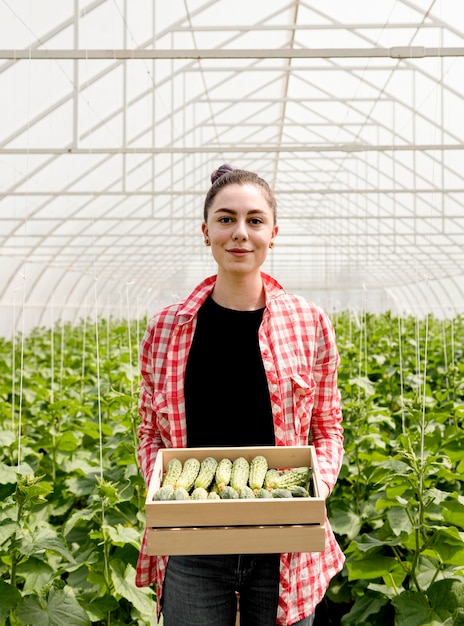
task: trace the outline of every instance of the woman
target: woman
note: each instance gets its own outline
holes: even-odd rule
[[[202,229],[205,246],[210,246],[218,267],[216,275],[205,279],[184,301],[164,308],[153,317],[142,341],[139,462],[148,485],[158,449],[172,447],[307,445],[309,440],[315,447],[326,497],[331,492],[339,472],[343,449],[340,396],[337,387],[338,354],[332,327],[323,310],[301,297],[289,294],[271,277],[260,270],[278,234],[275,196],[265,181],[256,174],[224,165],[213,173],[211,187],[205,199]],[[231,626],[235,623],[236,593],[240,593],[240,617],[242,626],[311,626],[315,609],[323,597],[331,578],[342,569],[344,558],[327,521],[326,551],[322,553],[148,557],[143,543],[137,570],[137,586],[157,583],[158,611],[162,611],[164,626]]]

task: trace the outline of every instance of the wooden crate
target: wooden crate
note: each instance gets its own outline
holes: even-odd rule
[[[320,495],[322,489],[314,446],[277,447],[211,448],[162,449],[158,453],[145,503],[148,553],[154,555],[218,554],[320,551],[325,550],[325,501]],[[167,463],[173,456],[184,462],[187,458],[196,457],[201,461],[209,456],[219,459],[226,457],[233,460],[242,455],[250,462],[255,455],[264,455],[270,468],[307,467],[311,468],[313,497],[288,499],[253,499],[186,501],[155,501],[152,497],[161,484]]]

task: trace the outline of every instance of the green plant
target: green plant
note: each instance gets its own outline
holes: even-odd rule
[[[462,343],[454,342],[455,352],[445,368],[441,323],[429,319],[418,328],[417,320],[403,320],[400,335],[393,335],[395,325],[390,316],[366,316],[364,334],[369,334],[369,359],[361,362],[364,369],[351,367],[349,373],[342,368],[340,379],[344,404],[346,453],[340,478],[329,504],[329,515],[347,557],[345,570],[333,582],[328,595],[331,600],[345,606],[346,610],[340,622],[344,626],[372,625],[419,626],[428,624],[456,626],[462,622],[464,611],[464,496],[462,491],[464,434],[462,426],[464,414],[462,375]],[[462,338],[462,318],[453,322],[457,337]],[[338,326],[340,348],[343,356],[343,327]],[[461,371],[461,384],[456,381],[456,369]],[[353,355],[353,332],[351,328],[350,344]]]
[[[155,623],[153,589],[136,589],[134,582],[135,570],[144,524],[143,513],[145,486],[137,468],[135,453],[137,418],[137,353],[130,354],[127,345],[128,323],[101,321],[92,334],[88,325],[68,326],[55,329],[36,329],[27,337],[18,337],[15,350],[23,355],[12,365],[13,344],[3,343],[0,401],[0,440],[2,454],[0,464],[0,623],[10,626],[52,624],[67,626],[89,624]]]
[[[17,626],[52,624],[66,626],[135,624],[139,626],[155,624],[154,589],[136,589],[134,575],[144,524],[145,486],[136,462],[138,384],[137,329],[145,324],[103,319],[36,329],[26,336],[0,342],[0,625]],[[360,316],[342,313],[334,317],[341,357],[339,380],[344,409],[345,453],[339,480],[328,502],[328,515],[347,558],[344,570],[334,579],[318,612],[328,611],[318,624],[352,626],[462,626],[464,622],[464,431],[464,319],[434,320],[399,319],[389,314]],[[232,464],[229,460],[225,479],[228,483]]]

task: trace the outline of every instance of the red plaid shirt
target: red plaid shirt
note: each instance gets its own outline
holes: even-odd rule
[[[339,360],[333,328],[326,314],[318,307],[300,296],[289,294],[271,277],[262,273],[267,302],[259,332],[259,342],[268,383],[274,419],[275,442],[276,446],[307,445],[309,436],[316,451],[322,480],[332,489],[338,476],[343,454],[343,436],[340,394],[337,385],[337,371]],[[203,280],[185,301],[171,305],[156,313],[149,324],[142,342],[140,359],[142,379],[139,411],[141,418],[138,453],[141,470],[148,486],[158,449],[173,447],[186,447],[186,424],[183,386],[186,363],[195,328],[198,310],[214,287],[216,275]],[[326,519],[326,550],[322,553],[286,553],[281,555],[280,594],[277,619],[278,626],[292,624],[310,615],[322,599],[332,578],[343,566],[344,556]],[[158,596],[158,615],[168,557],[149,556],[146,551],[146,539],[144,535],[137,567],[136,585],[140,587],[156,583]]]

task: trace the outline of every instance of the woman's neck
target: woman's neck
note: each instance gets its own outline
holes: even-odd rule
[[[212,297],[215,302],[221,306],[236,310],[255,310],[265,307],[265,294],[261,274],[252,277],[248,276],[228,277],[223,276],[219,273],[212,293]]]

